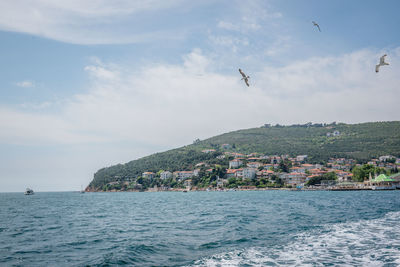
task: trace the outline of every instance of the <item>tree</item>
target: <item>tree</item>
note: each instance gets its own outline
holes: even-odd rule
[[[361,166],[355,166],[352,170],[353,176],[353,180],[360,182],[362,182],[367,179],[368,179],[370,174],[372,175],[370,176],[375,176],[375,174],[385,173],[385,170],[380,168],[378,168],[372,165],[366,164],[365,164]]]
[[[278,168],[279,171],[288,173],[291,166],[292,165],[290,161],[287,160],[283,161],[284,160],[280,161]]]
[[[337,176],[335,172],[330,172],[322,175],[313,177],[309,179],[305,185],[307,186],[312,185],[320,184],[322,180],[337,180]]]

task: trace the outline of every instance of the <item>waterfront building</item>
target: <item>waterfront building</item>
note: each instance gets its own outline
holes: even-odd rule
[[[190,179],[188,179],[184,181],[184,186],[188,188],[190,188],[192,184],[192,180]]]
[[[251,179],[255,178],[256,174],[256,169],[252,168],[243,168],[243,178],[246,178]]]
[[[161,172],[160,177],[162,179],[167,179],[172,177],[172,173],[168,171],[163,171],[165,172]]]
[[[287,174],[285,181],[286,184],[294,186],[301,185],[303,185],[306,179],[306,175],[303,173],[294,172]]]
[[[364,182],[366,184],[365,185],[369,186],[374,190],[385,190],[396,189],[396,187],[398,183],[396,180],[389,177],[384,174],[380,174],[380,175],[376,177],[373,179],[370,178],[369,180]]]

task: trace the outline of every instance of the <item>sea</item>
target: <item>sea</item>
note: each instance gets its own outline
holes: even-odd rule
[[[0,193],[0,266],[214,266],[400,266],[400,191],[352,191],[348,192],[271,190],[267,191],[194,192],[145,192],[89,193],[70,192],[36,193],[28,197],[22,193]]]

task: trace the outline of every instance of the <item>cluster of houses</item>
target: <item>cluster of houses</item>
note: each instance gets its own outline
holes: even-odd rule
[[[246,155],[234,152],[227,152],[216,157],[220,159],[230,157],[229,166],[225,171],[225,177],[217,177],[217,186],[223,188],[228,182],[229,178],[235,177],[241,179],[269,179],[279,177],[285,186],[296,187],[302,187],[310,179],[331,172],[335,172],[337,179],[337,183],[345,185],[346,183],[351,184],[353,175],[350,170],[353,166],[357,165],[355,159],[341,158],[332,158],[324,166],[320,164],[311,164],[307,163],[308,155],[299,155],[295,157],[289,157],[289,155],[261,155],[254,153]],[[195,169],[190,171],[178,171],[172,172],[168,171],[164,171],[159,174],[160,179],[166,179],[173,178],[179,181],[183,181],[185,186],[191,187],[192,178],[200,175],[200,168],[206,168],[205,173],[213,173],[213,167],[204,162],[200,162],[195,165]],[[400,159],[389,155],[383,156],[378,159],[372,159],[368,164],[387,169],[394,169],[400,166]],[[280,161],[291,162],[291,166],[286,172],[278,171]],[[156,177],[156,174],[152,172],[143,172],[142,177],[151,179]],[[210,153],[215,152],[215,149],[204,149],[202,153]],[[221,145],[226,149],[230,148],[230,144]],[[373,182],[376,177],[372,179],[370,176],[369,183]]]

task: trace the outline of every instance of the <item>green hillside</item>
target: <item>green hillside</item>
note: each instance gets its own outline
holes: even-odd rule
[[[284,126],[266,126],[227,133],[204,140],[194,142],[194,144],[141,158],[127,163],[101,169],[95,173],[94,178],[89,187],[94,189],[99,188],[109,182],[124,180],[137,177],[146,171],[157,172],[161,170],[168,170],[172,172],[178,170],[192,170],[195,164],[202,162],[212,163],[218,155],[226,151],[242,153],[249,153],[256,152],[269,155],[277,155],[288,154],[292,156],[307,154],[310,162],[322,162],[332,157],[340,157],[353,158],[362,163],[374,157],[390,154],[396,156],[400,156],[400,121],[394,122],[379,122],[356,124],[311,124]],[[215,153],[202,153],[202,149],[216,149]],[[221,144],[230,144],[231,148],[226,150],[221,148]],[[339,136],[327,136],[327,133],[332,133],[338,130]]]

